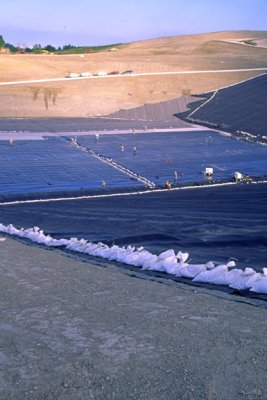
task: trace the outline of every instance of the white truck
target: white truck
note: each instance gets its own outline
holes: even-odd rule
[[[107,72],[103,71],[99,71],[94,75],[97,76],[104,76],[108,75]]]
[[[80,74],[80,77],[91,77],[92,75],[92,73],[88,72],[84,72]]]
[[[71,73],[66,77],[69,78],[78,78],[80,76],[79,73]]]

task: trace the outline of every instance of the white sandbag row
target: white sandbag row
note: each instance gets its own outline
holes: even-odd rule
[[[136,248],[132,246],[122,247],[115,245],[109,246],[101,242],[97,243],[88,242],[87,240],[74,238],[68,239],[53,239],[50,235],[46,235],[37,227],[26,229],[18,229],[11,225],[6,226],[0,223],[0,231],[13,235],[29,239],[35,242],[49,246],[57,247],[64,246],[66,249],[120,262],[142,268],[144,270],[161,271],[179,277],[184,277],[192,279],[195,282],[209,283],[219,285],[226,285],[239,290],[249,289],[254,292],[267,294],[267,268],[263,268],[263,273],[256,272],[251,268],[246,268],[244,271],[236,268],[229,270],[235,266],[235,262],[231,261],[225,264],[216,266],[211,262],[204,264],[189,264],[188,260],[189,254],[180,251],[176,254],[172,249],[166,251],[158,255],[153,254],[146,250],[142,247]]]

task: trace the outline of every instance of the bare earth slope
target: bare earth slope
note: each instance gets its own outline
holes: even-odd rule
[[[9,238],[1,245],[0,285],[1,323],[1,373],[0,394],[1,400],[22,399],[34,400],[41,399],[157,400],[161,399],[180,400],[265,400],[267,395],[266,368],[266,309],[250,301],[238,301],[236,297],[203,290],[191,290],[189,286],[141,276],[105,264],[106,268],[86,263],[81,259],[66,257],[64,253],[54,252],[24,244]]]
[[[88,71],[95,73],[99,71],[117,71],[122,72],[131,68],[136,74],[145,73],[182,72],[263,68],[267,68],[267,49],[260,44],[267,40],[267,32],[242,31],[238,32],[223,32],[198,35],[167,37],[136,42],[119,46],[116,51],[81,55],[22,55],[0,54],[0,82],[63,78],[72,72],[82,73]],[[0,98],[1,104],[0,117],[72,117],[102,115],[117,111],[122,108],[130,108],[140,106],[146,103],[154,103],[168,100],[191,94],[211,91],[230,84],[244,80],[262,73],[262,71],[235,71],[229,72],[195,74],[120,76],[115,75],[107,78],[89,78],[81,80],[64,79],[60,81],[29,83],[14,85],[0,85]],[[254,46],[244,44],[244,40],[253,40],[258,44]]]

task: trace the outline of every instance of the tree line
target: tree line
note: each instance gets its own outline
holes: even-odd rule
[[[43,46],[40,44],[34,44],[31,48],[27,47],[23,48],[9,43],[6,43],[2,35],[0,35],[0,49],[6,49],[12,53],[26,53],[41,54],[45,53],[66,54],[85,53],[89,53],[103,51],[111,49],[120,45],[121,44],[115,44],[99,46],[74,46],[70,44],[65,45],[61,47],[55,47],[50,44]]]

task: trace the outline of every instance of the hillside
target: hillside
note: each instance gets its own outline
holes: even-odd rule
[[[25,80],[63,78],[72,72],[82,73],[88,71],[95,73],[99,71],[117,71],[121,72],[130,69],[137,73],[210,70],[222,70],[265,67],[267,71],[267,48],[263,47],[267,40],[267,31],[242,31],[238,32],[223,32],[198,35],[178,36],[139,41],[119,46],[116,50],[82,55],[54,55],[0,54],[0,82]],[[114,112],[122,108],[129,108],[139,106],[144,104],[168,100],[185,95],[210,91],[258,75],[260,71],[252,71],[242,72],[234,72],[197,74],[132,76],[79,80],[69,80],[41,83],[27,83],[20,85],[0,86],[1,106],[0,116],[5,117],[89,116]],[[245,44],[244,40],[252,40],[257,44],[253,46]]]

